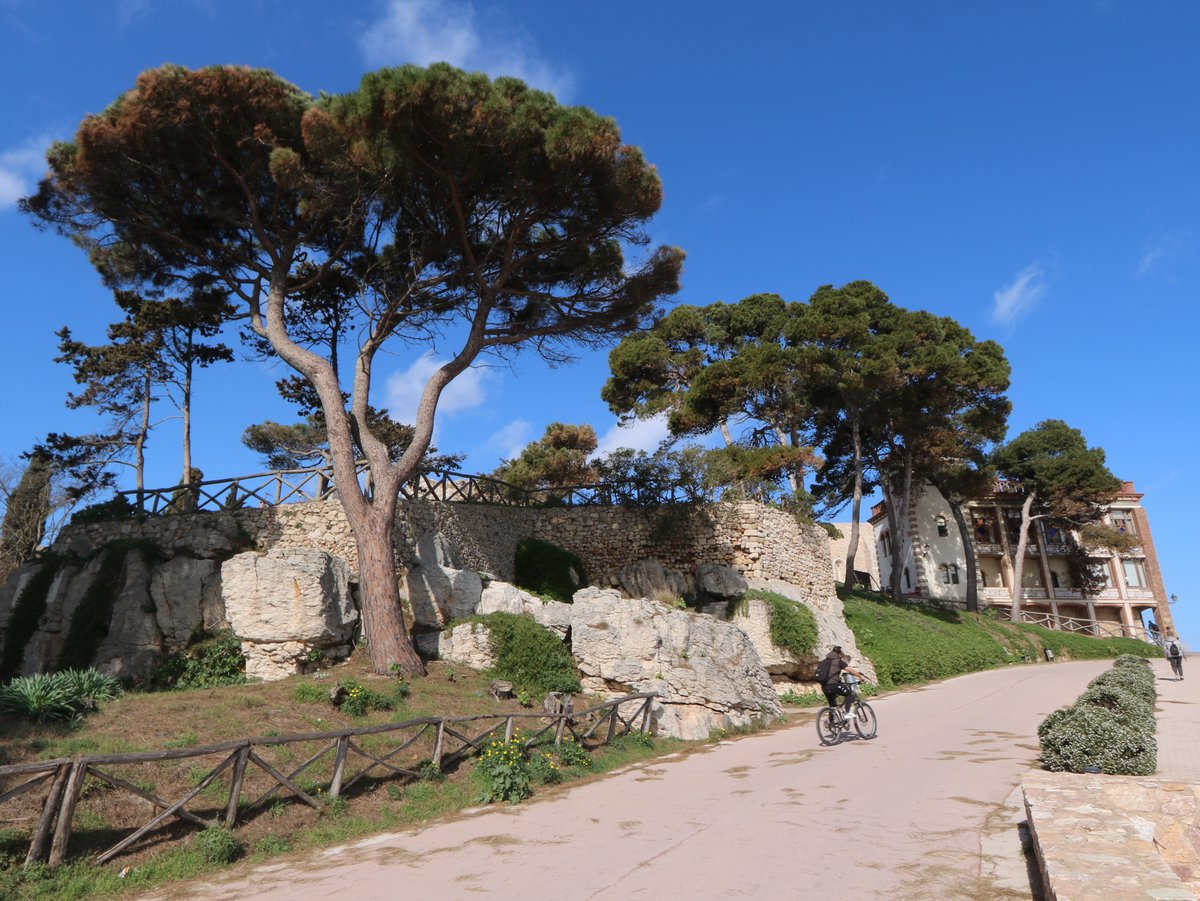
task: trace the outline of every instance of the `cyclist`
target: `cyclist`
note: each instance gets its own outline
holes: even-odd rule
[[[830,707],[837,707],[839,696],[844,698],[844,712],[847,730],[852,725],[855,715],[851,710],[854,694],[853,689],[842,681],[842,673],[846,672],[861,679],[865,678],[862,673],[850,666],[849,662],[840,646],[833,646],[831,650],[818,666],[817,675]]]

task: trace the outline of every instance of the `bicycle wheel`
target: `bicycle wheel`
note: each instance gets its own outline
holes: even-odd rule
[[[856,717],[854,723],[856,731],[860,738],[869,739],[875,737],[877,730],[877,720],[872,708],[866,702],[858,702],[855,707]]]
[[[843,734],[840,719],[834,709],[826,707],[819,712],[816,721],[816,726],[819,738],[823,745],[836,745],[841,739]]]

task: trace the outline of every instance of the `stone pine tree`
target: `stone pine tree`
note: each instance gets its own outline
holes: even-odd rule
[[[219,284],[275,354],[313,387],[320,401],[340,500],[356,540],[364,628],[374,669],[424,672],[401,617],[394,538],[399,487],[417,471],[430,442],[438,400],[445,387],[483,354],[530,348],[554,362],[568,360],[575,345],[598,345],[644,325],[661,299],[677,291],[683,253],[661,247],[634,261],[626,250],[648,245],[644,225],[661,205],[662,182],[637,149],[624,143],[614,122],[582,107],[568,107],[512,78],[491,79],[438,64],[426,69],[410,66],[368,74],[354,93],[314,99],[270,72],[232,67],[152,69],[104,112],[84,119],[73,140],[50,149],[50,173],[22,208],[81,243],[110,283],[135,286]],[[378,352],[431,343],[441,336],[445,362],[428,379],[417,408],[413,441],[397,461],[371,427],[367,409]],[[327,355],[298,341],[288,300],[338,275],[352,276],[356,322],[347,391]],[[374,492],[363,491],[355,473],[355,444],[365,453]]]
[[[1044,420],[995,451],[991,459],[1000,477],[1011,481],[1011,488],[1019,492],[1022,502],[1018,541],[1015,555],[1010,616],[1013,622],[1020,622],[1025,556],[1031,526],[1036,520],[1051,519],[1079,531],[1099,521],[1121,487],[1121,483],[1106,466],[1104,449],[1088,446],[1082,433],[1061,420]]]
[[[886,294],[871,282],[858,280],[835,289],[832,285],[822,286],[813,294],[791,340],[804,348],[808,357],[809,389],[818,443],[827,462],[819,476],[817,490],[834,503],[851,502],[851,526],[843,582],[848,588],[856,583],[855,560],[859,541],[862,500],[866,486],[867,457],[865,450],[872,421],[871,409],[898,387],[902,379],[898,360],[888,339],[899,311],[891,304]]]
[[[587,424],[574,425],[555,422],[548,425],[542,438],[529,443],[516,458],[504,461],[492,474],[495,478],[526,491],[592,485],[599,479],[599,468],[590,460],[599,444],[593,427]]]

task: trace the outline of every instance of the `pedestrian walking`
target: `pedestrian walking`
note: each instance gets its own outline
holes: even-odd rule
[[[1183,680],[1183,675],[1182,660],[1184,655],[1183,648],[1178,636],[1173,636],[1168,638],[1165,645],[1165,650],[1167,658],[1170,663],[1173,672],[1177,680]]]

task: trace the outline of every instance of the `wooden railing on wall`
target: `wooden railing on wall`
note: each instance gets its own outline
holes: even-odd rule
[[[527,490],[488,476],[431,470],[420,473],[400,487],[401,498],[530,507],[563,506],[588,506],[625,504],[641,506],[714,500],[718,494],[693,488],[670,487],[659,489],[639,489],[624,485],[598,484]],[[326,500],[337,495],[332,467],[313,467],[300,469],[270,471],[228,479],[203,480],[167,488],[125,490],[118,493],[143,512],[153,515],[241,509],[247,507],[271,507],[289,503]],[[365,460],[356,464],[356,475],[363,490],[371,493],[370,472]]]
[[[410,782],[423,778],[420,768],[431,764],[444,772],[471,754],[481,752],[492,738],[519,739],[525,750],[542,744],[560,746],[568,733],[579,744],[605,745],[621,734],[649,732],[654,693],[640,693],[613,699],[579,712],[487,714],[454,718],[424,717],[401,722],[298,735],[261,737],[191,748],[120,754],[97,754],[0,767],[0,785],[16,783],[0,795],[0,807],[48,785],[26,856],[26,863],[43,860],[56,867],[66,859],[76,810],[88,779],[152,805],[152,816],[95,856],[96,863],[107,863],[170,821],[181,820],[203,828],[219,824],[230,828],[285,790],[296,800],[320,811],[330,800],[342,797],[376,770],[383,770],[383,777]],[[112,769],[215,756],[220,759],[209,770],[194,771],[193,787],[175,800],[163,799],[144,783],[115,774]],[[268,759],[271,750],[299,744],[317,744],[317,750],[288,772]],[[223,802],[204,816],[186,808],[228,773],[228,789],[221,792]],[[317,771],[323,762],[329,771],[313,790],[311,775],[302,787],[300,777]],[[388,737],[386,749],[367,750],[365,737]],[[248,804],[242,801],[247,790],[259,792]],[[519,732],[519,723],[533,725],[533,731]]]

